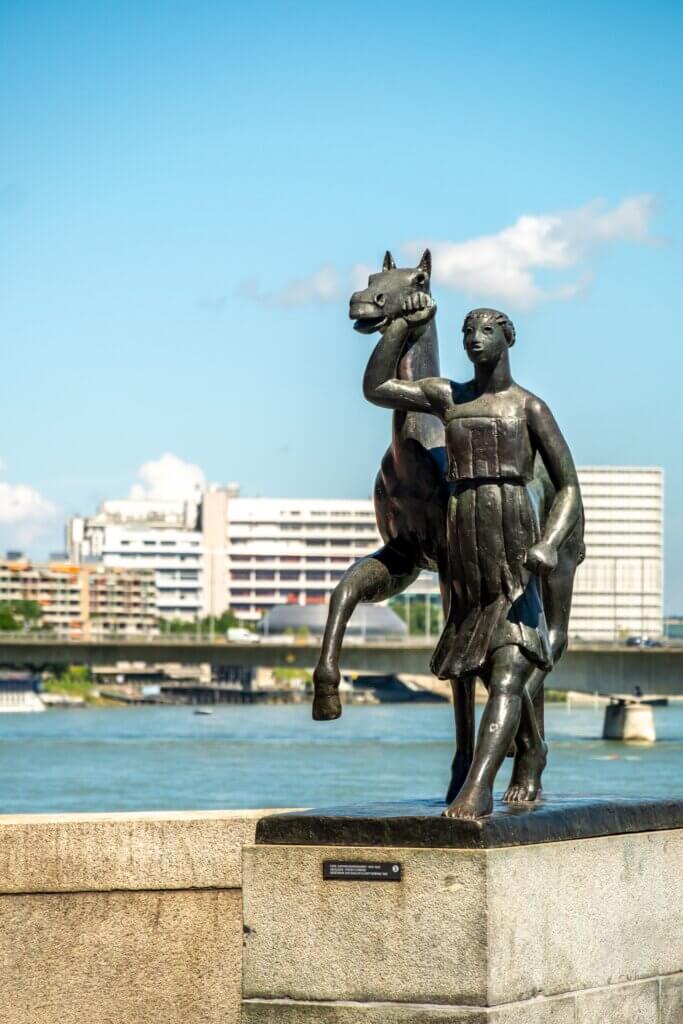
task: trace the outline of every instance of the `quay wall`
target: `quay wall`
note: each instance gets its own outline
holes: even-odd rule
[[[256,821],[269,811],[242,811],[0,816],[0,1024],[159,1024],[238,1024],[240,1017],[242,944],[241,847],[253,843]]]
[[[683,834],[676,830],[490,850],[353,849],[354,857],[402,859],[406,885],[366,888],[339,881],[330,892],[322,883],[321,858],[349,857],[349,849],[253,846],[257,820],[272,811],[238,811],[0,816],[0,1024],[241,1024],[474,1024],[682,1024],[681,915]],[[548,899],[538,887],[539,877],[547,881]]]

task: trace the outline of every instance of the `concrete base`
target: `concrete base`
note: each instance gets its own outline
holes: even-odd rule
[[[239,1024],[241,1009],[242,911],[241,901],[241,849],[244,843],[253,843],[256,825],[264,811],[215,812],[0,816],[0,1024]]]
[[[263,845],[243,849],[243,887],[245,938],[243,966],[243,1024],[503,1024],[683,1024],[683,828],[489,849]],[[401,882],[324,880],[323,861],[400,862]]]
[[[241,1024],[359,1024],[681,1024],[683,1020],[683,973],[551,998],[540,997],[510,1005],[486,1008],[391,1003],[313,1002],[253,999],[244,1001]]]
[[[650,705],[635,701],[631,702],[620,701],[606,705],[602,739],[611,740],[638,742],[656,742],[656,733],[653,711]]]

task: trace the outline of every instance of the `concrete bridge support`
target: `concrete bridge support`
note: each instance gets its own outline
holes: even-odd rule
[[[603,730],[603,739],[631,742],[656,742],[656,731],[652,706],[636,700],[619,700],[612,702],[606,706]]]

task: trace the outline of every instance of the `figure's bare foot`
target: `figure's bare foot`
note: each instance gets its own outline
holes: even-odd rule
[[[506,803],[519,803],[532,802],[536,800],[541,790],[541,777],[547,761],[547,746],[544,742],[540,747],[524,751],[516,757],[510,784],[502,798]]]
[[[466,785],[457,797],[443,813],[447,817],[459,819],[477,819],[491,814],[493,810],[493,797],[491,789],[478,785]]]
[[[320,662],[313,673],[314,691],[312,714],[313,719],[317,721],[325,721],[338,719],[342,713],[342,707],[339,695],[340,674],[338,668]]]
[[[446,798],[446,802],[451,803],[457,797],[464,784],[471,765],[471,758],[467,758],[459,753],[456,753],[452,764],[451,777]]]

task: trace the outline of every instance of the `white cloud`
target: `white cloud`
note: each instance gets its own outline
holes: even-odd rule
[[[31,543],[52,526],[59,511],[57,505],[43,496],[34,488],[26,484],[13,484],[0,479],[0,534],[3,544],[9,547],[23,547]],[[4,471],[6,467],[4,460],[0,459],[0,470]]]
[[[338,273],[334,265],[326,264],[305,277],[291,280],[283,289],[270,292],[262,292],[253,279],[243,283],[240,289],[240,294],[255,301],[264,306],[287,307],[301,306],[311,303],[329,302],[336,301],[340,296]]]
[[[537,279],[536,271],[560,272],[578,268],[592,251],[598,247],[623,242],[649,243],[653,241],[649,228],[655,213],[655,199],[650,194],[626,198],[614,208],[608,209],[603,201],[597,200],[577,209],[547,215],[523,215],[513,224],[496,233],[458,242],[421,240],[407,243],[401,248],[416,260],[426,245],[431,248],[434,268],[432,281],[468,294],[501,300],[525,309],[551,299],[569,299],[584,289],[592,277],[585,268],[578,275],[555,286],[543,287]]]
[[[131,487],[129,498],[135,500],[174,500],[179,501],[197,500],[206,485],[205,475],[199,466],[189,463],[170,453],[165,453],[159,459],[147,461],[141,465],[137,473],[138,481]]]

